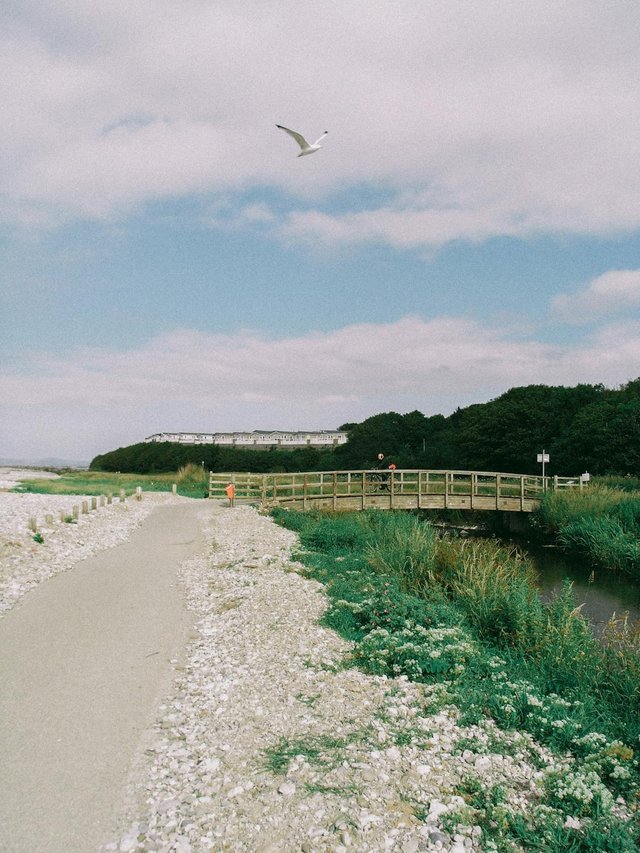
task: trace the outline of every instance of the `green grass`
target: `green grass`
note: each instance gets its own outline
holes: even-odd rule
[[[617,853],[640,848],[640,829],[637,810],[640,794],[640,772],[636,752],[640,746],[640,632],[625,623],[609,625],[603,642],[597,641],[575,606],[569,586],[549,604],[543,603],[534,587],[530,569],[521,555],[491,542],[439,539],[428,525],[407,514],[375,511],[337,515],[279,510],[273,513],[278,521],[299,532],[307,573],[324,583],[331,602],[323,621],[355,643],[347,662],[377,675],[406,677],[432,685],[432,711],[451,702],[458,707],[462,725],[473,725],[488,717],[507,732],[525,732],[556,753],[573,757],[565,782],[544,770],[545,786],[540,802],[524,817],[500,801],[500,790],[467,792],[471,801],[451,821],[482,826],[485,839],[497,850],[529,849]],[[636,817],[626,822],[613,815],[612,803],[621,796]],[[577,811],[582,822],[580,830],[563,825]]]
[[[339,738],[328,735],[309,735],[304,737],[290,739],[283,737],[275,745],[264,750],[264,767],[276,775],[283,775],[287,772],[290,762],[299,755],[303,756],[310,765],[328,767],[338,766],[344,758],[344,751],[351,741],[350,739]]]
[[[64,471],[59,479],[26,480],[13,491],[44,494],[79,495],[97,496],[110,494],[118,495],[122,488],[128,496],[134,493],[138,485],[145,491],[171,491],[173,482],[178,484],[178,494],[189,497],[202,498],[208,495],[208,473],[203,471],[199,466],[194,466],[201,475],[197,478],[192,475],[179,478],[179,472],[150,475],[117,473],[81,470]]]
[[[533,520],[534,525],[545,536],[560,544],[568,556],[587,560],[592,567],[625,574],[640,579],[640,491],[598,484],[582,491],[561,491],[545,495]]]

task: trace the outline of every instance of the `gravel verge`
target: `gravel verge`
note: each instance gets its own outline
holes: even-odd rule
[[[15,605],[27,592],[46,579],[68,569],[81,560],[101,550],[112,547],[126,540],[134,529],[141,524],[157,503],[181,499],[165,493],[145,493],[142,502],[131,498],[122,503],[116,497],[113,503],[78,516],[77,522],[69,523],[60,522],[60,513],[71,515],[72,507],[84,501],[91,502],[91,497],[85,496],[0,492],[0,617]],[[27,526],[31,517],[38,518],[38,530],[44,542],[36,542]],[[53,516],[53,523],[48,525],[43,521],[47,515]]]
[[[145,757],[132,782],[132,799],[124,833],[103,847],[104,851],[149,851],[187,853],[194,851],[335,851],[447,851],[453,853],[483,850],[480,827],[458,825],[447,830],[447,815],[465,804],[455,789],[462,780],[479,779],[485,786],[504,785],[510,805],[525,812],[538,797],[543,770],[553,759],[524,735],[503,733],[487,722],[480,727],[459,727],[454,707],[440,707],[438,690],[399,679],[370,676],[342,665],[351,645],[318,623],[328,604],[321,584],[304,577],[304,567],[290,559],[298,537],[250,508],[209,505],[205,532],[209,540],[208,553],[183,564],[182,578],[188,603],[198,621],[172,689],[145,744]],[[482,754],[463,748],[468,738],[485,745]]]

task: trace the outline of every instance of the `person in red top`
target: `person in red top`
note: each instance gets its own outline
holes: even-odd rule
[[[233,483],[229,483],[225,489],[226,494],[229,500],[229,506],[232,507],[234,506],[235,490],[235,486]]]

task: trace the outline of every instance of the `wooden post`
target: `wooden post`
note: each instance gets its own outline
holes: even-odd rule
[[[126,495],[125,490],[126,489],[122,488],[119,493],[120,502],[124,502],[125,500]]]
[[[88,501],[83,501],[82,504],[82,514],[88,514],[89,512],[89,506]]]
[[[172,485],[172,494],[175,495],[177,494],[177,485],[178,484],[174,483]]]
[[[558,475],[554,475],[553,480],[553,487],[554,491],[557,491],[558,489]]]
[[[523,475],[521,478],[521,487],[520,491],[521,493],[520,500],[521,504],[520,508],[522,512],[524,511],[525,489],[525,478]]]
[[[75,521],[79,520],[80,511],[78,505],[74,505],[72,509],[72,516]]]
[[[334,512],[337,508],[337,473],[333,471],[332,478],[332,504]]]
[[[29,529],[33,532],[37,532],[37,521],[36,517],[31,517],[29,518],[28,525]]]
[[[449,506],[449,490],[450,472],[446,471],[445,474],[445,480],[444,503],[444,507],[446,510]]]
[[[141,502],[142,498],[142,489],[139,485],[136,488],[136,500]]]
[[[362,490],[361,495],[361,508],[363,511],[366,507],[366,472],[363,471],[361,478],[361,486]]]
[[[496,474],[496,510],[500,509],[499,508],[501,481],[500,474]]]
[[[97,499],[96,497],[92,497],[91,500],[91,508],[92,510],[96,510],[97,508]]]
[[[112,493],[108,493],[107,496],[107,505],[112,505],[113,495]]]
[[[303,477],[303,510],[307,511],[308,505],[308,475],[305,473]]]
[[[100,499],[100,507],[102,508],[105,506],[106,500],[105,496],[101,494]]]
[[[390,508],[393,509],[394,507],[395,485],[395,471],[391,469],[390,476],[390,481],[389,485],[390,489]]]
[[[48,527],[52,527],[53,525],[53,515],[49,514],[45,515],[45,523]]]

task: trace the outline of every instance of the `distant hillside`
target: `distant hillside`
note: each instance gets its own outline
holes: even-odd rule
[[[341,467],[371,467],[378,453],[384,453],[386,462],[392,461],[400,467],[446,468],[525,473],[541,473],[537,455],[544,449],[551,457],[546,473],[572,476],[588,471],[595,474],[640,475],[640,378],[613,391],[601,385],[579,385],[574,387],[533,385],[511,389],[494,400],[457,410],[448,417],[437,415],[426,417],[417,411],[403,415],[393,412],[376,415],[359,424],[350,426],[348,442],[334,452]]]
[[[541,473],[536,455],[544,450],[550,457],[546,473],[572,476],[584,473],[640,476],[640,377],[614,390],[600,385],[578,385],[574,387],[535,385],[513,388],[493,400],[459,409],[447,417],[439,414],[427,417],[418,411],[402,414],[391,412],[377,414],[360,423],[343,424],[340,428],[349,431],[346,444],[327,450],[316,449],[255,451],[211,445],[185,445],[174,443],[140,443],[98,456],[89,464],[92,469],[144,473],[173,471],[191,462],[215,471],[246,471],[263,472],[373,468],[379,465],[378,454],[384,454],[384,466],[394,462],[398,467],[497,471],[523,473]]]

